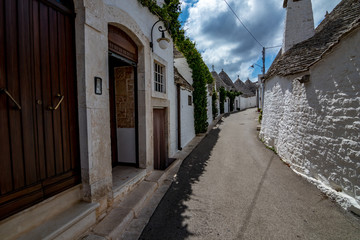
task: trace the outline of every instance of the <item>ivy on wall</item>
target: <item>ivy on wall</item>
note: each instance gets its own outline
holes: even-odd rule
[[[218,114],[218,110],[216,101],[218,98],[217,92],[216,92],[214,88],[212,96],[212,111],[213,119],[215,119],[216,118]]]
[[[220,103],[220,114],[223,114],[224,112],[224,104],[226,96],[226,91],[224,87],[220,87],[219,95],[220,95],[219,99]]]
[[[230,111],[232,112],[234,109],[234,102],[235,98],[243,93],[236,91],[235,92],[231,91],[227,91],[224,87],[220,87],[220,92],[219,90],[220,96],[220,100],[219,98],[220,104],[220,112],[221,114],[224,113],[224,104],[226,97],[228,97],[230,101],[229,103],[230,105]]]
[[[242,93],[235,91],[236,92],[230,91],[226,91],[227,98],[228,96],[230,100],[230,111],[233,111],[234,109],[234,103],[235,97],[241,95]]]
[[[207,131],[208,124],[207,119],[207,97],[206,84],[212,84],[213,80],[212,76],[196,47],[195,43],[190,40],[185,34],[178,19],[180,12],[181,12],[179,0],[165,0],[163,6],[161,7],[157,5],[156,0],[138,0],[142,5],[148,8],[150,12],[156,15],[161,19],[169,23],[169,31],[176,46],[177,46],[178,50],[182,52],[187,60],[187,62],[192,70],[193,84],[194,89],[193,93],[194,111],[194,117],[195,133],[203,133]]]

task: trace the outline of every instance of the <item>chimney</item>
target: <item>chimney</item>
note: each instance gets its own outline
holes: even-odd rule
[[[311,0],[284,0],[283,7],[286,8],[286,12],[285,27],[283,39],[282,54],[283,54],[293,46],[296,44],[301,42],[313,36],[315,32]]]

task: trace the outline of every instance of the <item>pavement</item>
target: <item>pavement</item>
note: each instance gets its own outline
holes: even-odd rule
[[[360,219],[349,212],[345,211],[319,191],[316,187],[297,175],[286,165],[279,158],[274,152],[266,148],[257,136],[257,114],[253,108],[248,110],[232,114],[219,122],[201,141],[190,154],[183,160],[175,178],[161,200],[142,233],[139,239],[169,239],[173,240],[182,239],[355,239],[360,239]]]

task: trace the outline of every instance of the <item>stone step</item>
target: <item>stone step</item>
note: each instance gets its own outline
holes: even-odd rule
[[[95,226],[92,232],[96,235],[106,237],[113,240],[115,239],[119,239],[122,233],[134,217],[138,216],[138,215],[142,208],[151,197],[159,185],[155,182],[143,181],[132,191],[131,191],[122,202],[115,203],[113,208],[105,218]]]
[[[141,210],[136,218],[134,218],[126,229],[122,234],[122,236],[118,239],[125,240],[138,240],[143,230],[149,221],[152,215],[170,186],[172,182],[172,181],[168,180],[164,180],[162,183],[154,193],[153,195]]]
[[[80,201],[80,185],[76,185],[78,186],[73,187],[43,201],[16,214],[0,222],[0,235],[2,240],[9,240],[16,239],[23,234],[32,230],[51,219],[57,215],[68,209],[76,204]]]
[[[76,239],[81,233],[85,231],[89,228],[96,223],[96,208],[100,205],[97,203],[93,203],[79,202],[71,207],[57,215],[53,217],[44,223],[19,237],[18,240],[29,240],[40,239],[44,240],[57,239]]]

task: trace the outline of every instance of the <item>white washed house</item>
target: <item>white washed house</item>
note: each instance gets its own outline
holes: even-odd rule
[[[67,214],[68,218],[60,220],[43,234],[55,234],[66,239],[75,239],[77,235],[92,225],[106,213],[116,199],[126,192],[122,187],[130,174],[134,183],[141,181],[152,169],[164,169],[168,163],[167,159],[177,151],[176,90],[174,83],[173,45],[168,32],[163,32],[169,40],[167,49],[161,49],[157,40],[162,36],[158,28],[164,24],[137,1],[129,0],[84,0],[66,1],[38,0],[18,1],[6,0],[0,5],[1,51],[0,63],[1,81],[0,115],[1,151],[0,235],[2,239],[10,239],[57,219],[60,213]],[[29,239],[40,239],[36,232],[27,232]]]
[[[360,176],[359,172],[360,154],[360,107],[360,82],[359,77],[360,55],[360,2],[356,0],[343,0],[338,5],[323,21],[317,28],[313,29],[314,25],[310,0],[295,1],[289,0],[284,2],[284,7],[287,12],[283,47],[265,76],[265,100],[263,110],[263,117],[260,135],[267,145],[274,147],[282,159],[290,164],[293,168],[311,178],[315,179],[336,190],[342,191],[360,202]]]
[[[190,142],[195,136],[194,117],[193,92],[193,88],[192,86],[193,82],[192,75],[192,71],[189,66],[185,57],[174,47],[174,66],[175,78],[174,78],[177,89],[176,99],[177,103],[177,117],[178,121],[177,125],[178,137],[177,144],[178,142],[178,150],[180,150]]]

